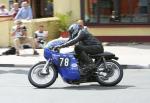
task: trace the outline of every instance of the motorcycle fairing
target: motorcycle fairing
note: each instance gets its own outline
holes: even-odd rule
[[[58,71],[63,79],[66,80],[80,80],[80,76],[78,64],[77,65],[77,60],[72,53],[66,54],[64,54],[52,51],[47,48],[45,48],[44,51],[44,56],[47,60],[50,59],[51,59],[55,66],[57,67]]]

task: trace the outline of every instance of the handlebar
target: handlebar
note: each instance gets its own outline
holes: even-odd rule
[[[59,53],[60,51],[61,50],[57,48],[56,50],[54,47],[50,47],[49,50],[55,51]]]

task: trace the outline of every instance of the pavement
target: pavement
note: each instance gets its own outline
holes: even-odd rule
[[[150,69],[150,44],[148,43],[111,43],[107,43],[103,45],[105,46],[104,47],[105,51],[111,52],[115,54],[119,58],[118,62],[122,65],[124,69]],[[45,60],[43,56],[43,49],[37,49],[37,50],[39,53],[39,55],[36,55],[36,56],[32,54],[32,49],[21,49],[20,52],[20,56],[12,55],[1,55],[0,58],[0,67],[30,67],[39,62],[39,61],[43,61]],[[60,51],[62,52],[68,52],[73,50],[73,48],[65,48]],[[5,51],[9,49],[7,48],[0,48],[0,54]]]

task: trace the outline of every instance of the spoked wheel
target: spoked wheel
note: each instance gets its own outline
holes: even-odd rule
[[[115,61],[111,60],[107,60],[106,63],[107,67],[106,65],[107,69],[104,68],[104,63],[100,64],[97,69],[97,77],[96,77],[99,84],[103,86],[115,86],[116,85],[122,80],[123,76],[123,70],[120,64]]]
[[[34,65],[30,70],[28,74],[28,78],[31,84],[36,87],[41,88],[45,88],[51,86],[55,81],[57,77],[57,72],[53,65],[48,66],[48,70],[50,70],[47,72],[50,72],[46,75],[42,75],[41,72],[44,67],[46,63],[47,62],[44,61],[40,62]]]

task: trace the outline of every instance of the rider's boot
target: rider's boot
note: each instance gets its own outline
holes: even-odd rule
[[[90,63],[86,63],[83,65],[83,69],[85,73],[89,73],[93,71],[96,67],[96,65],[92,62],[88,62]]]
[[[88,72],[92,71],[95,67],[96,67],[94,62],[93,62],[92,58],[89,57],[85,52],[81,52],[80,56],[81,54],[80,59],[81,60],[83,64],[82,69],[83,67],[83,71]]]

